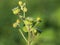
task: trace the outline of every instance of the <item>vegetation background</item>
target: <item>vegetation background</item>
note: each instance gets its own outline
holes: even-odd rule
[[[60,45],[60,0],[21,0],[27,3],[28,13],[27,11],[26,16],[30,16],[35,18],[39,16],[40,18],[41,16],[42,22],[38,25],[40,25],[40,28],[43,32],[38,36],[37,37],[35,41],[34,40],[33,45]],[[12,25],[16,20],[18,17],[17,17],[13,14],[11,10],[18,5],[18,1],[20,0],[0,0],[0,45],[25,45],[26,43],[19,32],[17,28],[13,28]]]

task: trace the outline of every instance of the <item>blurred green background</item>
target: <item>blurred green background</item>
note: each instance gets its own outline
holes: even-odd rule
[[[40,29],[43,31],[40,35],[36,37],[36,39],[33,43],[32,45],[60,45],[60,0],[22,0],[22,1],[27,3],[28,13],[27,11],[26,16],[31,16],[35,18],[39,16],[40,18],[41,16],[42,22],[38,25],[40,25]],[[17,28],[13,28],[12,25],[16,20],[18,18],[12,13],[12,9],[17,6],[18,6],[18,1],[20,0],[0,0],[0,45],[25,45],[26,43],[19,32]]]

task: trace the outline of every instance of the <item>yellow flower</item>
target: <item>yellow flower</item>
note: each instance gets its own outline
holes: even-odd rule
[[[27,8],[25,6],[23,9],[23,12],[27,12]]]
[[[20,11],[21,10],[17,7],[13,9],[12,8],[13,14],[18,14]]]
[[[40,21],[41,20],[38,16],[37,19],[37,21]]]
[[[36,31],[38,30],[34,30],[34,33],[38,32]]]
[[[21,7],[22,5],[22,1],[20,1],[18,2]]]
[[[29,25],[33,24],[29,21],[26,20],[24,21],[25,25]]]
[[[38,31],[34,28],[33,28],[30,30],[34,32],[32,33],[36,33]]]
[[[23,29],[24,32],[28,32],[28,28],[27,30],[26,26],[24,26]]]
[[[20,21],[21,20],[17,19],[16,23],[20,23]]]
[[[29,21],[33,21],[33,18],[29,17],[25,18]]]
[[[13,27],[16,28],[17,27],[17,23],[13,23]]]

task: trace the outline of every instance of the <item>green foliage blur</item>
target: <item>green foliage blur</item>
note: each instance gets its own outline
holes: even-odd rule
[[[44,31],[42,33],[37,36],[36,35],[36,40],[31,44],[34,45],[60,45],[60,0],[21,0],[27,3],[28,13],[27,11],[26,16],[35,17],[33,18],[40,17],[42,21],[39,25],[40,27],[39,26],[40,30]],[[22,37],[18,30],[18,28],[13,28],[12,25],[14,23],[18,17],[17,17],[12,13],[12,9],[18,5],[18,1],[20,0],[0,0],[0,45],[25,45],[26,43],[24,39]],[[25,36],[27,36],[26,32],[25,34],[24,32]]]

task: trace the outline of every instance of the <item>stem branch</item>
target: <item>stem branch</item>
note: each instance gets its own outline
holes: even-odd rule
[[[24,13],[24,19],[25,17],[25,11]]]
[[[20,32],[25,41],[28,42],[22,31],[19,29]]]
[[[30,25],[28,28],[28,45],[30,45]]]

